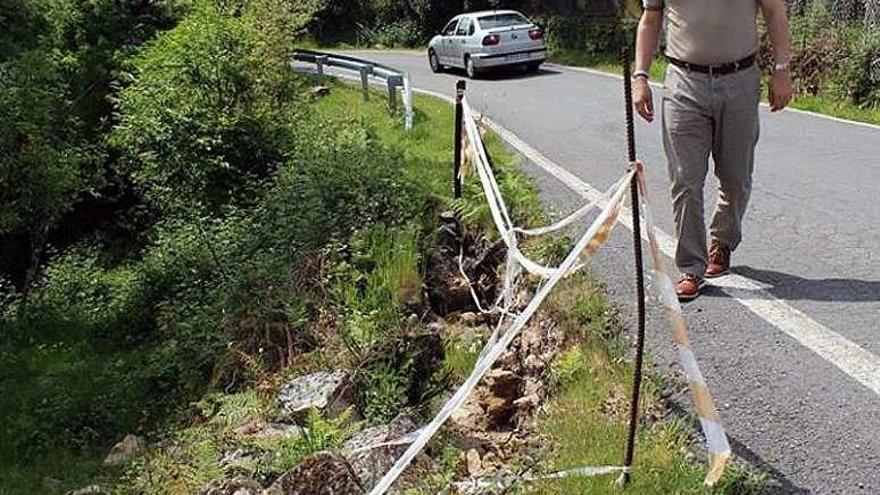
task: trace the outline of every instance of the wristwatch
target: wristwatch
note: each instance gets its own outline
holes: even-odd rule
[[[787,62],[776,62],[773,67],[773,71],[775,72],[784,71],[789,71],[790,69],[790,62],[785,61]]]
[[[644,77],[646,81],[650,81],[650,76],[648,72],[644,70],[635,70],[632,75],[632,79],[635,79],[639,77]]]

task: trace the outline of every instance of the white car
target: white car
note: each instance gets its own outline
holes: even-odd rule
[[[546,58],[546,47],[542,30],[522,14],[512,10],[495,10],[462,14],[452,19],[441,32],[430,41],[428,48],[428,58],[432,71],[438,72],[447,67],[464,68],[470,78],[476,78],[483,69],[510,66],[523,66],[532,71],[537,71]]]

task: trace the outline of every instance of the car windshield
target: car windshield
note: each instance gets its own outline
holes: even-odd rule
[[[529,24],[529,22],[523,15],[516,13],[502,13],[483,16],[478,18],[480,25],[483,29],[489,29],[512,26],[516,25]]]

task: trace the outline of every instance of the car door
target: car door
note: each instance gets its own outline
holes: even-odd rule
[[[452,58],[452,53],[453,41],[455,37],[456,29],[459,22],[459,18],[455,18],[446,25],[441,32],[441,37],[439,45],[437,48],[437,53],[439,61],[444,65],[449,65]]]
[[[464,56],[467,50],[466,44],[473,31],[473,20],[468,17],[463,17],[459,22],[456,30],[455,35],[452,39],[452,48],[450,52],[450,64],[459,67],[464,67]]]

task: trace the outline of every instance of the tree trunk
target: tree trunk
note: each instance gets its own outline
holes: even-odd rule
[[[20,308],[20,314],[25,316],[29,296],[32,288],[36,281],[43,259],[47,245],[50,226],[48,222],[36,222],[31,235],[31,256],[30,263],[25,275],[24,283],[22,289],[22,300]]]

